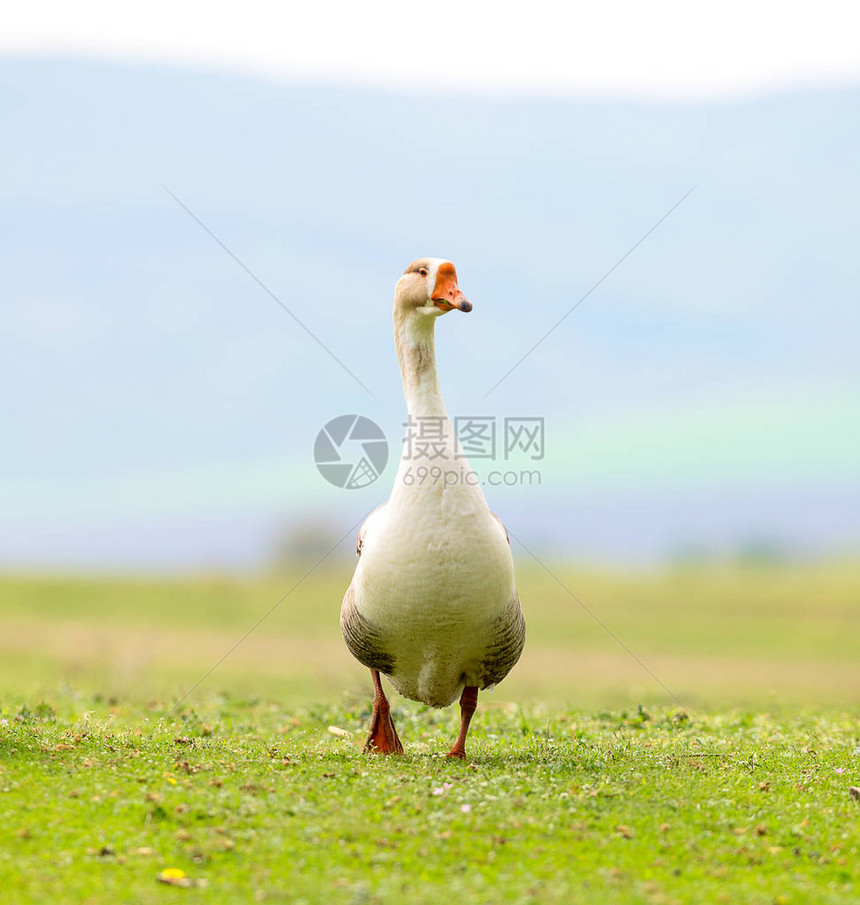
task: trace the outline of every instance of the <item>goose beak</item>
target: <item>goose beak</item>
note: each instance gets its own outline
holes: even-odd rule
[[[445,262],[439,266],[433,292],[431,298],[435,306],[444,313],[455,307],[464,312],[472,311],[472,304],[467,300],[457,284],[457,275],[453,264]]]

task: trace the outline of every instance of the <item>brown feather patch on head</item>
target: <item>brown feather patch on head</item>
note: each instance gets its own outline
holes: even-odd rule
[[[432,263],[427,259],[421,258],[413,261],[404,272],[404,274],[414,273],[418,273],[423,269],[428,271]]]

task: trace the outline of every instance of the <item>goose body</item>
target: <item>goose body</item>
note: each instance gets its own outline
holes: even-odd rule
[[[403,750],[393,729],[378,674],[385,674],[402,696],[436,707],[449,706],[460,694],[465,724],[459,741],[464,742],[471,712],[465,715],[477,691],[499,683],[518,660],[524,643],[525,626],[515,584],[513,563],[506,530],[487,505],[478,479],[460,450],[443,401],[436,372],[434,330],[437,316],[455,307],[467,312],[472,308],[458,289],[453,264],[441,259],[420,259],[412,263],[396,286],[394,313],[395,340],[409,415],[407,427],[414,435],[407,438],[389,501],[369,516],[358,534],[358,565],[342,604],[341,625],[348,648],[373,674],[376,693],[368,750]],[[455,745],[450,754],[461,757],[463,745]]]

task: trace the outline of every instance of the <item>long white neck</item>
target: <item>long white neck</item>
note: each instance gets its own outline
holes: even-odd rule
[[[479,482],[457,446],[454,429],[446,411],[437,374],[434,337],[435,314],[418,310],[402,314],[395,309],[395,342],[410,420],[401,458],[390,501],[393,511],[402,505],[408,512],[412,506],[424,507],[426,517],[428,506],[437,508],[443,523],[450,515],[452,505],[462,518],[469,511],[491,519]]]
[[[437,374],[435,348],[435,327],[436,315],[417,311],[405,317],[395,317],[395,345],[401,372],[406,402],[409,413],[413,418],[430,417],[442,417],[448,419]]]

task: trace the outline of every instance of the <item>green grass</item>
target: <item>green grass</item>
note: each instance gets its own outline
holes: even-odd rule
[[[465,764],[443,758],[458,728],[456,710],[432,711],[391,698],[407,756],[389,760],[360,753],[370,700],[369,675],[347,654],[338,630],[338,609],[353,566],[335,562],[292,589],[301,575],[171,578],[0,576],[0,836],[0,899],[4,902],[159,903],[163,902],[420,903],[757,903],[858,902],[859,806],[847,790],[860,784],[860,732],[854,711],[860,680],[860,568],[852,563],[750,568],[693,567],[623,574],[553,566],[560,579],[636,656],[631,656],[551,577],[525,563],[517,577],[530,630],[524,658],[496,692],[481,695]],[[169,869],[184,871],[185,889],[160,883],[159,875]],[[280,599],[284,601],[236,648],[236,643]]]
[[[368,689],[367,675],[346,652],[337,626],[340,602],[354,565],[338,562],[316,571],[289,593],[303,573],[254,577],[137,578],[0,576],[0,694],[25,690],[29,700],[66,682],[91,693],[170,699],[192,687],[272,606],[287,595],[266,620],[219,667],[201,690],[261,694],[293,704],[339,700],[344,690],[359,694]],[[856,630],[860,601],[860,566],[849,563],[762,568],[692,567],[649,572],[611,573],[553,565],[555,572],[580,601],[688,706],[710,708],[727,704],[854,704],[860,681],[860,635]],[[523,659],[498,692],[506,700],[579,707],[668,703],[666,692],[562,587],[527,561],[519,565],[518,582],[528,625],[528,640]]]
[[[845,903],[858,901],[859,807],[847,790],[860,779],[860,740],[855,716],[837,711],[695,714],[688,719],[675,709],[583,712],[504,706],[478,710],[467,763],[447,761],[443,755],[455,732],[456,714],[411,706],[394,708],[407,756],[387,759],[359,753],[367,710],[347,705],[285,710],[278,702],[248,702],[213,696],[170,715],[161,705],[142,710],[127,702],[109,702],[67,693],[3,711],[9,725],[0,726],[0,882],[5,902],[52,901],[106,903],[204,902],[457,903]],[[207,886],[178,889],[158,882],[159,873],[173,867]],[[330,725],[353,735],[331,734]]]

